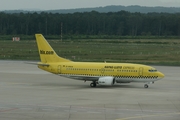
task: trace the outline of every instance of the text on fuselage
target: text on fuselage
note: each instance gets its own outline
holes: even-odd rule
[[[130,66],[104,66],[104,68],[115,69],[136,69],[134,67]]]

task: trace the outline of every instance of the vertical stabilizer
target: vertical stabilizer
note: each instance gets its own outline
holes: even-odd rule
[[[37,34],[35,35],[37,44],[40,57],[42,63],[58,62],[71,62],[70,60],[60,57],[59,57],[53,49],[46,40],[43,36],[42,34]]]

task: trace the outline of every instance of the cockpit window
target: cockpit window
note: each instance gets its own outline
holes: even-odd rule
[[[148,71],[151,72],[157,72],[157,70],[155,68],[154,70],[152,69]]]

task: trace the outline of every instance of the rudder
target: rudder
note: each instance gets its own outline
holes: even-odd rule
[[[60,57],[59,57],[53,49],[46,40],[42,34],[35,34],[37,44],[40,57],[42,63],[58,62],[71,62],[70,60]]]

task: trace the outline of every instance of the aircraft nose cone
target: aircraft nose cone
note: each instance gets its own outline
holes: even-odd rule
[[[161,78],[164,78],[166,76],[162,73],[160,71],[158,76]]]

